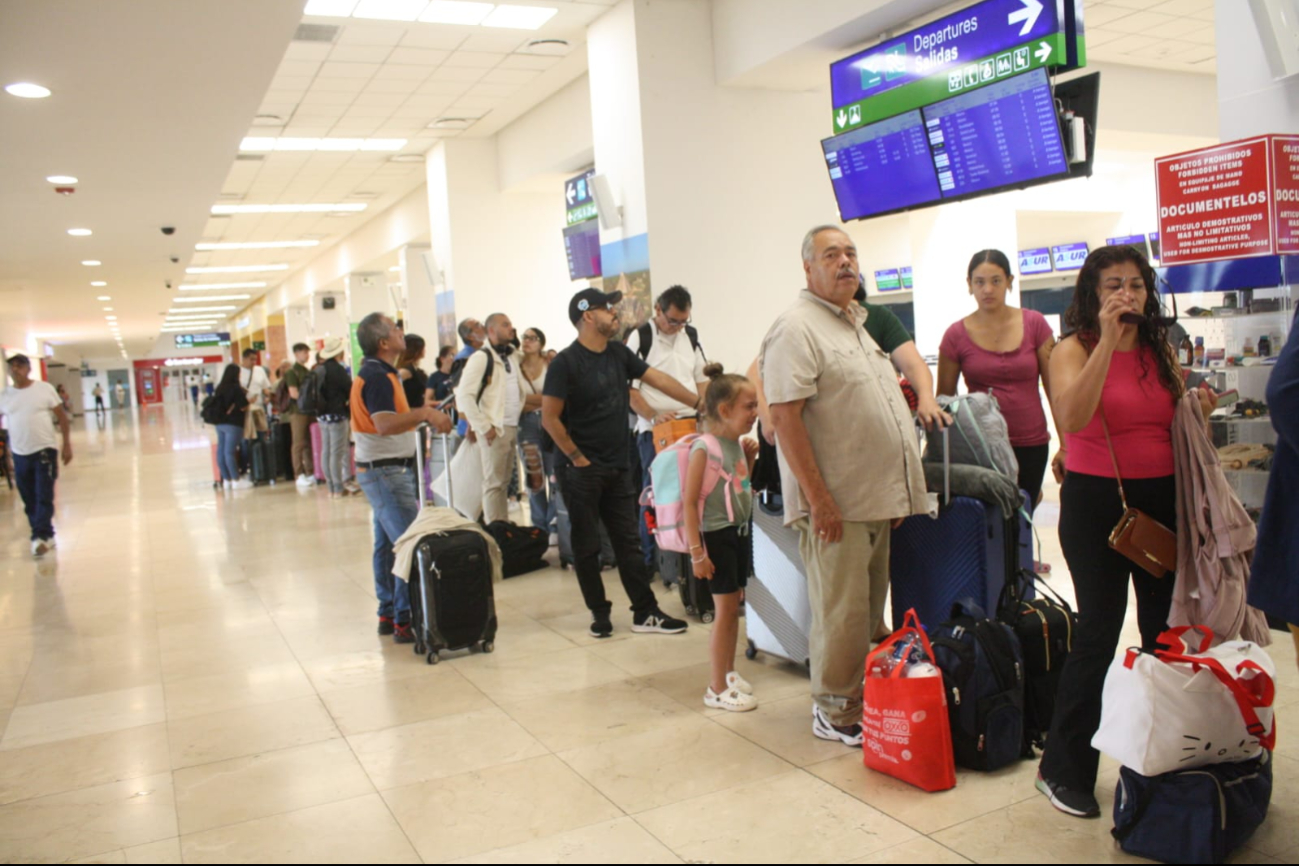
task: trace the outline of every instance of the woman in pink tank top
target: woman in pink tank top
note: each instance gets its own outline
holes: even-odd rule
[[[1135,588],[1138,620],[1143,646],[1152,649],[1166,625],[1176,576],[1154,577],[1108,546],[1108,537],[1124,511],[1102,423],[1107,423],[1128,502],[1170,528],[1176,527],[1172,431],[1175,402],[1184,394],[1183,377],[1167,341],[1153,270],[1139,251],[1126,247],[1102,247],[1091,253],[1079,273],[1073,301],[1064,318],[1069,335],[1056,348],[1050,360],[1050,394],[1054,415],[1066,443],[1066,471],[1062,486],[1059,536],[1075,589],[1079,620],[1064,668],[1036,786],[1057,809],[1082,818],[1100,815],[1094,795],[1099,756],[1090,743],[1100,721],[1102,688],[1108,667],[1116,652],[1127,609],[1130,579]],[[1203,393],[1207,416],[1217,399]]]
[[[1048,459],[1050,439],[1038,383],[1049,387],[1048,360],[1055,342],[1051,328],[1040,313],[1007,305],[1006,299],[1014,284],[1008,258],[1000,250],[988,249],[974,254],[967,270],[967,284],[979,307],[975,312],[949,326],[940,345],[938,372],[938,395],[955,396],[959,377],[964,377],[967,389],[973,393],[992,393],[1006,421],[1011,445],[1019,465],[1018,486],[1029,494],[1030,509],[1037,506]]]

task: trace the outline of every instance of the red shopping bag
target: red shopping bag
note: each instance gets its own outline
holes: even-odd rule
[[[905,664],[897,664],[887,677],[870,676],[872,661],[890,656],[897,644],[918,639],[929,658],[933,659],[932,649],[913,609],[907,611],[903,626],[867,657],[862,728],[864,761],[867,768],[892,776],[929,792],[948,790],[956,785],[955,768],[945,689],[942,676],[904,678]]]

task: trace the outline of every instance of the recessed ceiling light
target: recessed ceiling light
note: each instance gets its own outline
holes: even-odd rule
[[[107,306],[102,309],[106,312],[113,312],[114,308],[110,306]]]
[[[36,98],[44,98],[51,95],[51,91],[46,87],[36,84],[28,82],[8,84],[5,88],[6,92],[18,97],[35,99]]]
[[[80,263],[84,266],[99,266],[103,263],[98,260],[84,260]]]
[[[299,241],[223,243],[199,243],[195,245],[195,250],[204,251],[267,249],[294,248],[306,248],[319,246],[320,240],[297,240]]]
[[[109,284],[105,281],[93,281],[89,284],[93,287],[101,287],[106,286]]]
[[[218,204],[212,206],[211,213],[215,215],[281,213],[308,213],[357,212],[365,210],[368,205],[361,203],[342,203],[316,204]]]
[[[544,56],[563,56],[569,53],[570,45],[567,40],[555,38],[531,40],[520,53]]]
[[[478,25],[493,11],[493,3],[468,2],[464,0],[432,0],[424,11],[417,19],[422,22],[443,24]]]
[[[117,317],[114,315],[113,315],[104,316],[106,320],[112,321],[116,320]]]
[[[427,4],[427,0],[360,0],[350,15],[355,18],[403,21],[415,21]]]
[[[231,305],[226,306],[221,306],[202,307],[182,308],[173,308],[168,310],[168,314],[178,314],[187,316],[198,313],[226,311],[232,311],[238,309],[238,307]]]
[[[303,15],[314,15],[334,17],[349,17],[358,0],[308,0]]]
[[[471,125],[479,119],[478,117],[454,116],[445,116],[438,118],[427,126],[427,128],[453,128],[464,129]]]
[[[483,27],[535,30],[539,29],[557,13],[557,9],[545,7],[521,6],[502,4],[497,6],[480,22]]]
[[[110,301],[113,299],[109,296],[97,296],[97,300],[103,302]]]
[[[389,271],[392,272],[401,271],[401,265],[395,265],[388,268]]]
[[[61,175],[53,175],[46,178],[47,182],[59,185],[77,184],[79,179],[73,176]]]
[[[89,236],[93,234],[92,230],[84,228],[75,228],[67,230],[67,233],[72,236],[80,237]]]
[[[246,273],[272,271],[284,271],[290,267],[286,264],[268,265],[227,266],[213,267],[190,267],[186,269],[186,273],[191,274],[218,273]]]
[[[240,294],[236,295],[230,295],[208,296],[175,298],[173,303],[199,303],[219,301],[242,300],[250,299],[252,297],[247,294]]]
[[[232,289],[242,289],[265,288],[268,284],[265,282],[234,282],[232,283],[221,283],[182,285],[177,288],[182,291],[198,291]]]
[[[284,120],[280,115],[266,114],[259,114],[254,117],[252,124],[254,126],[279,126],[283,125]]]

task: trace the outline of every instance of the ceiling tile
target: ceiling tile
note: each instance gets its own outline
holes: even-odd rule
[[[302,60],[323,61],[329,56],[332,45],[324,43],[316,43],[293,41],[289,46],[284,56],[288,60]]]
[[[332,92],[357,93],[363,90],[367,83],[367,79],[357,78],[330,78],[322,77],[316,79],[308,93]]]
[[[533,70],[521,70],[493,69],[484,76],[482,82],[490,84],[515,85],[523,85],[537,77],[539,73]]]
[[[388,63],[418,65],[430,67],[437,67],[450,55],[449,51],[431,49],[399,47],[393,50],[391,55],[388,59]]]
[[[362,63],[382,63],[387,60],[393,49],[385,46],[340,45],[334,47],[330,53],[328,59],[335,62]]]
[[[446,96],[434,95],[416,95],[408,98],[401,106],[400,111],[411,110],[436,110],[440,107],[450,103],[451,99]],[[394,116],[400,116],[399,112],[394,112]]]
[[[456,51],[450,55],[444,63],[442,68],[472,68],[489,69],[494,67],[502,61],[506,55],[499,53]]]
[[[1116,20],[1120,19],[1132,14],[1133,10],[1124,8],[1109,6],[1096,6],[1089,4],[1085,7],[1084,19],[1086,35],[1090,40],[1092,28],[1105,26]]]
[[[514,32],[502,32],[494,33],[489,32],[469,35],[461,46],[459,50],[507,53],[517,50],[527,43],[532,37],[522,37]]]
[[[1177,17],[1172,19],[1158,31],[1155,35],[1165,38],[1180,39],[1193,32],[1204,29],[1204,22],[1189,17]]]
[[[1175,19],[1171,16],[1145,11],[1138,11],[1122,19],[1115,27],[1131,34],[1143,34],[1155,36],[1165,35],[1157,32]]]
[[[481,79],[487,70],[482,68],[449,67],[443,66],[434,71],[429,81],[475,82]]]
[[[290,92],[294,92],[305,91],[312,83],[314,79],[313,76],[276,76],[272,81],[269,89]]]
[[[560,62],[560,58],[537,55],[515,54],[506,57],[498,67],[500,69],[512,69],[545,70]]]
[[[380,64],[372,63],[359,63],[330,61],[323,64],[319,73],[320,77],[359,79],[369,79],[380,69]]]
[[[427,65],[412,65],[393,62],[383,65],[375,75],[375,80],[397,80],[421,82],[431,74],[431,68]]]
[[[1198,12],[1212,12],[1214,7],[1214,0],[1163,0],[1157,5],[1151,11],[1180,16],[1188,16]],[[1086,13],[1089,19],[1091,11],[1089,7]]]
[[[1121,37],[1105,45],[1103,50],[1108,54],[1129,54],[1142,51],[1154,45],[1158,40],[1151,36],[1133,34]]]
[[[429,48],[451,51],[459,47],[478,27],[442,25],[421,25],[408,30],[400,42],[400,47]]]
[[[413,26],[406,24],[382,24],[353,20],[344,26],[337,39],[338,45],[396,46]]]
[[[1145,10],[1159,4],[1163,0],[1109,0],[1109,5],[1137,10]]]
[[[321,65],[319,61],[286,60],[282,61],[276,72],[276,78],[287,76],[303,76],[312,77],[316,75]]]
[[[477,84],[470,88],[467,95],[474,96],[499,97],[505,97],[515,94],[519,89],[519,85],[488,84]]]
[[[447,113],[454,116],[481,117],[485,115],[500,104],[504,100],[479,97],[470,95],[456,102],[447,109]]]
[[[419,86],[415,91],[416,95],[451,96],[457,96],[463,93],[471,86],[472,82],[439,80],[435,76]]]
[[[1200,29],[1184,34],[1181,38],[1187,41],[1202,45],[1212,46],[1216,46],[1216,38],[1215,29],[1211,26],[1207,26]]]
[[[397,105],[407,96],[412,95],[416,90],[420,82],[409,80],[382,80],[376,78],[367,84],[364,93],[378,93],[399,96]]]
[[[1168,59],[1190,64],[1201,64],[1205,62],[1216,58],[1216,48],[1211,46],[1197,45],[1193,45],[1174,55],[1171,55]]]
[[[358,119],[354,118],[342,121],[333,128],[331,135],[342,137],[370,137],[383,121],[383,118]]]
[[[318,89],[313,89],[304,96],[300,103],[300,107],[318,109],[323,107],[340,106],[348,106],[355,98],[355,93],[347,91],[326,91]]]

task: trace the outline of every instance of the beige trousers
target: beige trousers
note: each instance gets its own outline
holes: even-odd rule
[[[518,427],[509,426],[488,446],[484,434],[477,433],[479,451],[481,455],[483,470],[483,512],[485,522],[489,524],[494,521],[508,519],[508,502],[507,493],[517,455],[516,448]]]
[[[882,612],[888,589],[888,566],[891,531],[889,521],[843,522],[843,541],[833,544],[818,540],[808,517],[793,524],[800,533],[800,550],[806,570],[812,623],[809,637],[812,699],[833,725],[844,726],[861,723],[865,658],[870,650],[872,633]]]

